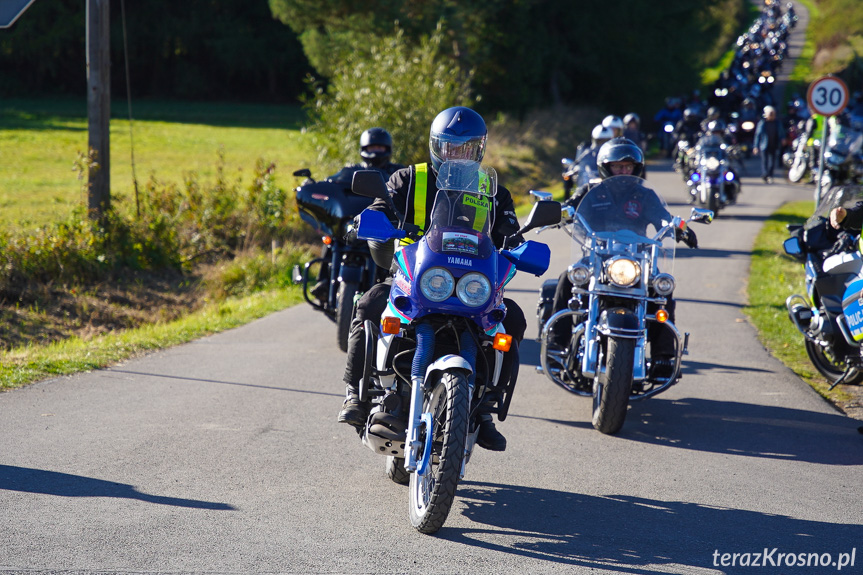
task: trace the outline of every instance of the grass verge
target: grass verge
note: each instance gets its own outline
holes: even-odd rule
[[[786,204],[769,217],[756,239],[753,250],[748,289],[749,304],[743,310],[758,331],[761,342],[769,352],[803,379],[821,395],[831,402],[843,408],[854,401],[853,397],[840,386],[829,392],[829,384],[814,368],[807,357],[803,344],[803,337],[790,322],[784,302],[792,293],[805,294],[803,267],[785,254],[782,247],[784,240],[788,238],[787,223],[803,223],[814,212],[814,201],[803,201]]]
[[[242,325],[300,302],[302,298],[299,288],[293,286],[283,289],[260,292],[242,298],[230,298],[205,305],[202,309],[176,321],[148,325],[141,328],[114,332],[89,339],[72,338],[45,346],[31,346],[13,349],[0,355],[0,391],[15,388],[46,378],[103,368],[148,352],[184,343]]]

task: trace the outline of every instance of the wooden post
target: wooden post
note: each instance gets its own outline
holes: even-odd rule
[[[96,166],[90,168],[88,175],[88,210],[91,218],[100,219],[110,207],[110,153],[109,130],[110,108],[110,33],[109,0],[88,0],[86,5],[87,35],[88,124],[88,146],[95,156]]]

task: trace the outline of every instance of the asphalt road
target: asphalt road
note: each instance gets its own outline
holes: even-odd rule
[[[723,553],[790,553],[830,553],[829,563],[856,549],[855,565],[841,572],[863,572],[863,529],[858,491],[863,463],[863,437],[857,431],[858,422],[838,413],[762,348],[741,310],[752,242],[765,217],[784,201],[809,197],[808,188],[764,184],[748,177],[739,204],[722,213],[711,226],[697,226],[701,249],[681,249],[676,264],[679,327],[692,335],[682,381],[660,396],[631,406],[624,429],[616,436],[603,436],[590,425],[590,400],[570,395],[535,372],[537,345],[526,339],[520,382],[508,420],[498,426],[510,441],[506,453],[476,452],[445,527],[435,536],[419,535],[408,523],[407,490],[384,476],[384,459],[362,446],[351,429],[334,421],[341,402],[344,357],[335,344],[335,326],[305,304],[276,314],[250,325],[97,372],[50,380],[0,396],[0,570],[25,572],[310,573],[690,573],[828,573],[837,567],[742,569],[721,566]],[[677,214],[688,215],[680,176],[652,165],[648,182],[663,194]],[[508,292],[529,316],[528,338],[535,336],[533,314],[542,278],[519,275]],[[552,265],[546,277],[555,277],[569,261],[568,238],[559,230],[537,236],[552,246]]]

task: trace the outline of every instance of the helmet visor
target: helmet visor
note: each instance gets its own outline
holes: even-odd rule
[[[432,156],[442,163],[448,160],[468,160],[476,162],[480,162],[483,158],[486,139],[486,135],[478,136],[466,136],[464,137],[447,134],[436,134],[430,137],[430,152]]]

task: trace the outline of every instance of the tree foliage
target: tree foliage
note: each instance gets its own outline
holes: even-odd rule
[[[371,127],[383,127],[392,134],[394,142],[393,161],[408,163],[428,161],[428,141],[425,136],[434,117],[442,110],[455,105],[470,105],[470,73],[454,68],[444,49],[445,30],[439,26],[432,35],[417,42],[410,40],[400,28],[388,36],[372,38],[366,46],[348,52],[344,60],[338,63],[328,85],[315,84],[314,97],[309,98],[306,104],[312,121],[309,130],[321,164],[334,172],[346,158],[358,158],[359,137],[363,131]]]

